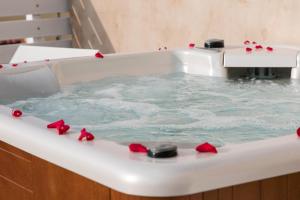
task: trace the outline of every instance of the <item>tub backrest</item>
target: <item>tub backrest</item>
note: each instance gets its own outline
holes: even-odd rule
[[[0,3],[0,43],[3,42],[0,46],[0,63],[8,63],[13,53],[19,44],[10,44],[19,41],[17,43],[31,42],[35,45],[63,47],[72,47],[70,18],[68,13],[70,9],[69,0],[2,0]]]
[[[65,59],[57,62],[53,64],[52,69],[56,75],[59,82],[61,86],[67,85],[75,83],[82,82],[97,80],[105,78],[121,76],[140,76],[160,74],[165,74],[177,71],[181,71],[177,69],[183,65],[171,52],[150,52],[148,53],[126,54],[110,55],[106,55],[104,59],[99,59],[92,57],[83,58]]]
[[[20,100],[25,99],[31,97],[39,97],[48,96],[53,94],[59,91],[60,89],[58,82],[54,74],[47,65],[37,65],[39,66],[27,67],[23,67],[11,69],[3,70],[0,74],[0,104],[4,103],[8,103],[12,102],[16,100]]]

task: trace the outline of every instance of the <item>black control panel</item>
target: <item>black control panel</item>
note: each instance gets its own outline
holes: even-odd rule
[[[162,144],[148,150],[148,156],[154,158],[168,158],[177,156],[177,146],[172,144]]]
[[[224,40],[218,39],[210,39],[206,41],[205,40],[204,47],[207,48],[224,48]]]

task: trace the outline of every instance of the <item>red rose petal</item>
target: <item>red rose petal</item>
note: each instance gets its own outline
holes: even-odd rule
[[[273,48],[271,47],[266,47],[266,50],[270,52],[274,51],[273,50]]]
[[[264,48],[260,45],[256,45],[255,47],[258,51],[258,49],[262,49]]]
[[[57,127],[57,132],[58,130],[59,135],[63,135],[63,134],[67,133],[67,132],[70,128],[70,126],[68,125],[62,124],[64,125],[61,125]]]
[[[12,116],[18,118],[22,116],[22,111],[17,109],[13,109],[15,110],[12,110]]]
[[[66,124],[65,124],[64,120],[61,119],[61,120],[56,121],[47,125],[47,128],[51,129],[52,128],[56,128],[57,130],[59,135],[63,135],[63,134],[67,133],[67,132],[70,128],[70,126]]]
[[[250,44],[250,42],[251,41],[247,40],[245,41],[244,42],[245,46],[246,45]]]
[[[300,136],[300,127],[299,127],[296,132],[298,136],[299,138]]]
[[[86,140],[89,141],[95,140],[94,139],[94,135],[88,132],[86,134]]]
[[[13,67],[17,67],[19,65],[17,64],[12,64]]]
[[[252,48],[247,47],[246,49],[245,47],[245,51],[248,52],[252,52]]]
[[[194,43],[190,43],[189,46],[189,48],[194,48],[195,46],[195,44]]]
[[[133,143],[129,145],[129,149],[131,152],[140,153],[147,153],[148,151],[147,147],[144,146],[144,145],[136,143]]]
[[[96,58],[104,58],[104,55],[99,52],[98,51],[95,55]]]
[[[196,147],[196,151],[203,153],[218,153],[216,147],[206,142],[206,143],[201,144]]]
[[[56,128],[61,126],[65,124],[64,120],[60,119],[62,120],[59,120],[55,122],[51,123],[47,125],[47,128]]]
[[[252,43],[253,44],[257,44],[254,40]]]
[[[0,65],[0,69],[1,69],[5,66],[2,65]]]
[[[94,135],[91,133],[87,132],[85,128],[84,127],[81,131],[81,133],[78,139],[80,141],[82,141],[85,137],[87,141],[95,140],[94,139]]]
[[[85,138],[83,137],[86,137],[86,130],[84,127],[81,131],[81,133],[78,139],[80,141],[81,141]]]

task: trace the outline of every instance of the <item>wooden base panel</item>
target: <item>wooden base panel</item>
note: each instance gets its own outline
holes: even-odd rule
[[[233,186],[196,194],[178,197],[145,197],[129,195],[119,192],[88,179],[77,174],[29,154],[21,150],[0,141],[0,199],[11,200],[300,200],[300,172],[258,181]]]

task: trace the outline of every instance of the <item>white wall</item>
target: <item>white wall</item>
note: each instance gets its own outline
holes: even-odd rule
[[[295,44],[300,45],[300,0],[88,0],[91,1],[112,45],[116,52],[154,50],[161,46],[167,46],[170,48],[186,46],[190,41],[194,41],[202,43],[206,38],[224,38],[227,43],[239,44],[246,39],[275,43]]]

